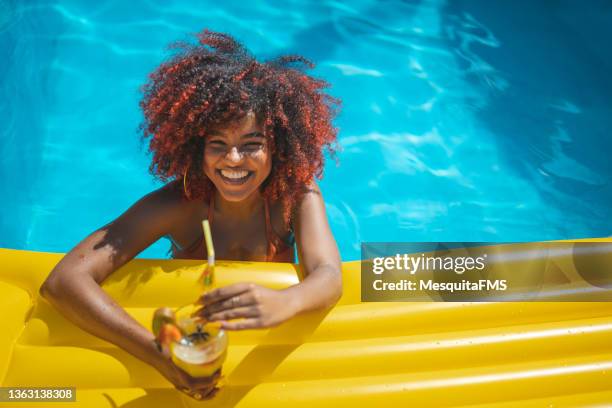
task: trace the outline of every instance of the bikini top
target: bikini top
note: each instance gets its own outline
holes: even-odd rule
[[[294,252],[295,238],[292,231],[290,235],[286,241],[277,235],[272,226],[270,216],[268,201],[264,200],[265,223],[267,243],[268,243],[267,249],[266,262],[294,262]],[[203,232],[192,244],[183,248],[170,237],[171,245],[170,251],[174,259],[180,253],[180,258],[195,259],[202,259],[201,255],[204,251],[202,245],[204,237]],[[211,195],[208,210],[207,218],[212,228],[214,212],[214,195]]]

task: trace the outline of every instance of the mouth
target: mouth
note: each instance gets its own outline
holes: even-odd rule
[[[216,172],[220,177],[226,184],[235,185],[240,185],[246,183],[254,174],[254,172],[242,169],[217,169]]]

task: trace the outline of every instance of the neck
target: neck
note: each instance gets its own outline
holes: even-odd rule
[[[259,191],[256,191],[244,200],[236,202],[237,201],[228,201],[217,191],[214,195],[214,202],[215,210],[219,212],[224,218],[226,217],[238,220],[243,220],[251,218],[254,214],[260,210],[264,203],[264,199],[261,195]]]

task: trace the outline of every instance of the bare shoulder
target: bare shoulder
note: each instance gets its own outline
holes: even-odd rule
[[[111,222],[94,231],[73,248],[61,261],[68,271],[78,267],[86,266],[87,272],[91,274],[97,282],[101,282],[116,269],[130,260],[160,238],[168,234],[175,225],[181,222],[182,213],[189,203],[181,198],[181,191],[171,182],[143,196]]]
[[[177,207],[188,203],[183,194],[178,181],[174,180],[149,193],[145,197],[152,205],[156,205],[170,207]]]
[[[322,193],[317,183],[313,180],[310,184],[304,186],[300,196],[300,200],[294,211],[294,218],[299,217],[302,212],[312,210],[314,206],[319,207],[324,206],[324,203]]]
[[[292,225],[285,226],[283,221],[284,207],[281,199],[271,204],[271,214],[272,224],[275,231],[289,232],[289,230],[293,230],[293,223],[299,214],[301,208],[305,201],[316,200],[322,200],[321,192],[317,184],[314,181],[310,184],[305,186],[300,193],[300,199],[291,216],[292,221]]]
[[[181,189],[176,181],[172,181],[147,194],[142,197],[109,225],[103,228],[111,227],[111,229],[121,231],[122,234],[128,234],[135,233],[142,234],[148,231],[157,235],[160,234],[162,236],[170,232],[186,215],[194,205],[194,203],[185,199]]]
[[[300,259],[300,263],[304,264],[307,270],[313,270],[317,265],[334,263],[333,264],[339,267],[340,258],[336,243],[328,222],[325,205],[321,191],[317,183],[313,181],[312,183],[304,187],[304,191],[293,215],[294,222],[296,242],[298,246],[298,252]]]
[[[143,199],[147,201],[147,206],[150,211],[153,212],[156,218],[160,217],[168,223],[172,231],[172,226],[178,226],[184,220],[188,219],[192,216],[194,211],[198,211],[202,209],[202,204],[200,200],[189,200],[185,198],[182,187],[182,183],[176,180],[170,182],[146,195]]]

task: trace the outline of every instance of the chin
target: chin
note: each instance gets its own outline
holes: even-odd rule
[[[247,199],[253,194],[257,192],[259,186],[251,185],[253,183],[249,183],[238,188],[235,186],[228,186],[221,180],[215,181],[215,187],[217,191],[226,201],[233,202],[239,202]]]
[[[253,192],[253,191],[238,192],[230,191],[229,191],[222,189],[217,188],[217,190],[222,196],[226,201],[233,202],[239,202],[244,200],[248,198]]]

